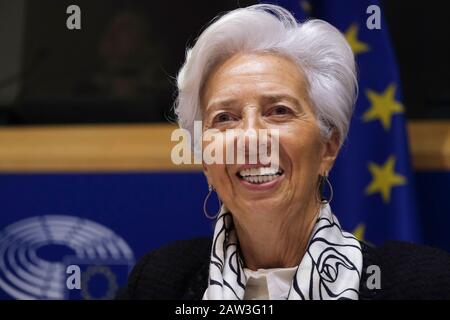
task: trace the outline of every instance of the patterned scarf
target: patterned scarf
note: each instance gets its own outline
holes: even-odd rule
[[[358,299],[358,295],[362,268],[362,253],[360,243],[353,235],[342,230],[337,219],[332,213],[329,204],[324,204],[321,208],[315,225],[312,232],[307,249],[297,269],[289,290],[288,299],[293,300],[313,299],[317,300],[334,299]],[[239,254],[239,245],[231,213],[223,206],[216,223],[209,270],[209,285],[203,296],[203,300],[243,300],[247,280],[243,269],[244,264]]]

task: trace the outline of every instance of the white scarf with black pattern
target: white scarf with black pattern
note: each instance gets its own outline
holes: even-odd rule
[[[337,299],[358,299],[358,295],[363,261],[360,243],[353,235],[342,230],[337,219],[332,213],[329,204],[323,204],[311,235],[307,249],[297,269],[292,281],[288,295],[288,300],[302,300],[309,299],[314,300]],[[243,300],[247,280],[243,269],[244,265],[238,249],[239,245],[231,213],[223,206],[216,223],[210,261],[208,287],[203,296],[203,300]]]

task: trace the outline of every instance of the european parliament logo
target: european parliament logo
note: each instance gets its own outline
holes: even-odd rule
[[[125,284],[128,273],[135,261],[133,252],[124,239],[108,228],[93,221],[77,217],[62,215],[46,215],[33,217],[18,221],[8,226],[0,232],[0,291],[4,291],[10,298],[19,299],[109,299],[113,298],[120,284]],[[81,274],[81,285],[77,291],[67,286],[68,268],[75,265]]]

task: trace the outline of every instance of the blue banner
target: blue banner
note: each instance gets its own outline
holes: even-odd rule
[[[313,0],[311,1],[279,1],[273,2],[290,10],[300,22],[310,18],[319,18],[331,23],[344,34],[356,57],[359,83],[359,95],[351,123],[348,137],[341,150],[331,174],[331,181],[334,192],[334,198],[331,205],[344,227],[362,239],[377,244],[393,239],[417,242],[421,242],[421,233],[419,227],[414,183],[411,168],[405,124],[405,107],[402,103],[400,80],[386,22],[382,15],[382,9],[377,1],[355,0],[340,1],[334,0]]]
[[[207,192],[207,185],[202,173],[142,173],[68,174],[0,174],[1,213],[0,218],[0,299],[112,299],[119,288],[125,285],[129,272],[137,260],[147,252],[171,241],[212,235],[212,222],[203,216],[203,200]]]

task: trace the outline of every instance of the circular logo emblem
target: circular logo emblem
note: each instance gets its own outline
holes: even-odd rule
[[[90,220],[64,215],[44,215],[17,221],[0,231],[0,288],[12,297],[18,299],[63,299],[67,296],[66,277],[66,271],[67,261],[95,262],[94,265],[109,264],[123,264],[132,266],[134,262],[134,254],[126,242],[118,235],[106,227]],[[92,270],[102,271],[104,275],[108,275],[108,280],[116,278],[105,269],[100,267],[96,269],[88,268],[92,274]],[[46,252],[64,252],[54,257],[49,257]],[[117,283],[109,283],[113,288],[117,288]],[[84,297],[90,297],[87,293],[83,292]]]

